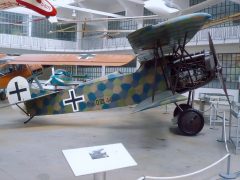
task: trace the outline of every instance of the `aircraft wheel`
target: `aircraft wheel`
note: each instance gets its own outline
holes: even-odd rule
[[[185,111],[188,109],[193,108],[188,104],[181,104],[179,105],[182,110]],[[174,118],[175,117],[179,115],[182,111],[177,107],[176,107],[173,113]]]
[[[188,109],[182,112],[181,112],[178,118],[178,126],[181,132],[182,132],[186,135],[191,136],[198,134],[202,129],[204,125],[204,118],[202,114],[198,111],[194,109]]]

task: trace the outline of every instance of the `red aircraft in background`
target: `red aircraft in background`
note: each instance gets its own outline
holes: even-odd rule
[[[48,17],[52,16],[56,16],[57,12],[56,8],[47,0],[4,0],[0,2],[0,10],[17,7],[18,6],[22,6],[32,10],[44,16]]]

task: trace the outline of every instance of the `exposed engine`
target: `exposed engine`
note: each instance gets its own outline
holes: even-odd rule
[[[202,53],[189,55],[189,56],[179,58],[175,58],[172,56],[169,57],[169,62],[167,65],[170,70],[169,72],[170,78],[170,86],[171,84],[173,90],[179,93],[181,93],[195,89],[206,84],[216,77],[216,69],[213,58],[208,54],[210,53]]]

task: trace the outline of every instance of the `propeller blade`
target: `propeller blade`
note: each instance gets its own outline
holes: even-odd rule
[[[62,79],[55,77],[56,80],[62,83],[64,83],[64,81]]]
[[[229,98],[229,94],[228,96],[226,85],[224,81],[223,76],[221,71],[219,71],[218,74],[218,78],[221,84],[223,89],[228,101],[229,105],[231,105],[230,99]]]
[[[214,62],[215,62],[215,66],[220,66],[220,65],[217,58],[215,49],[211,36],[209,32],[208,33],[209,39],[209,43],[210,51],[213,56]]]
[[[52,79],[51,77],[48,81],[47,79],[47,83],[46,81],[44,85],[47,86],[48,83],[49,85]]]
[[[223,78],[222,69],[222,67],[219,62],[217,57],[215,48],[211,37],[210,33],[208,33],[209,39],[210,52],[213,56],[213,57],[215,64],[217,75],[220,82],[222,86],[224,92],[227,98],[229,104],[231,107],[231,103],[228,95],[226,86],[225,82]]]

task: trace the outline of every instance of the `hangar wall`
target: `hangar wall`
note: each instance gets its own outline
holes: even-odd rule
[[[99,53],[108,52],[121,53],[123,52],[132,53],[131,48],[126,38],[126,34],[111,39],[109,38],[100,37],[99,34],[95,36],[85,36],[80,32],[73,32],[67,33],[63,32],[55,33],[49,33],[52,31],[68,27],[74,31],[77,30],[81,30],[83,23],[73,24],[69,24],[62,26],[58,26],[50,24],[45,20],[38,24],[32,23],[23,24],[19,26],[15,26],[12,24],[5,25],[9,22],[25,21],[32,17],[15,13],[5,12],[1,12],[1,16],[9,18],[7,19],[9,20],[1,19],[0,26],[0,36],[1,50],[10,53],[49,53],[53,52],[68,53]],[[239,68],[240,46],[239,48],[240,36],[240,25],[239,21],[233,21],[235,22],[225,23],[219,26],[200,31],[190,42],[187,47],[190,52],[196,52],[204,49],[208,49],[208,45],[207,32],[210,31],[216,47],[216,51],[219,53],[220,61],[222,62],[224,70],[223,69],[224,76],[227,81],[228,88],[234,89],[238,89],[238,76],[240,72]],[[209,8],[204,9],[201,11],[211,13],[215,19],[230,15],[240,11],[240,5],[226,0],[223,2]],[[98,28],[108,27],[108,29],[133,30],[150,24],[154,24],[163,21],[163,19],[154,19],[156,20],[124,21],[113,23],[102,23],[101,27],[97,24]],[[127,16],[148,15],[153,14],[142,7],[131,2],[124,4],[122,0],[120,4],[116,5],[111,8],[112,13],[123,13]],[[100,7],[100,3],[94,4],[85,4],[88,2],[82,2],[82,7],[87,5],[92,8],[103,10],[110,10],[103,6]],[[182,6],[190,6],[201,2],[204,0],[191,0],[187,1],[182,1]],[[220,88],[219,83],[215,80],[207,85],[208,88]],[[89,17],[103,17],[99,15],[95,16],[88,14]],[[81,19],[81,14],[77,12],[77,17]],[[65,14],[69,15],[72,12],[68,10]],[[234,68],[230,68],[230,66],[234,66]]]

